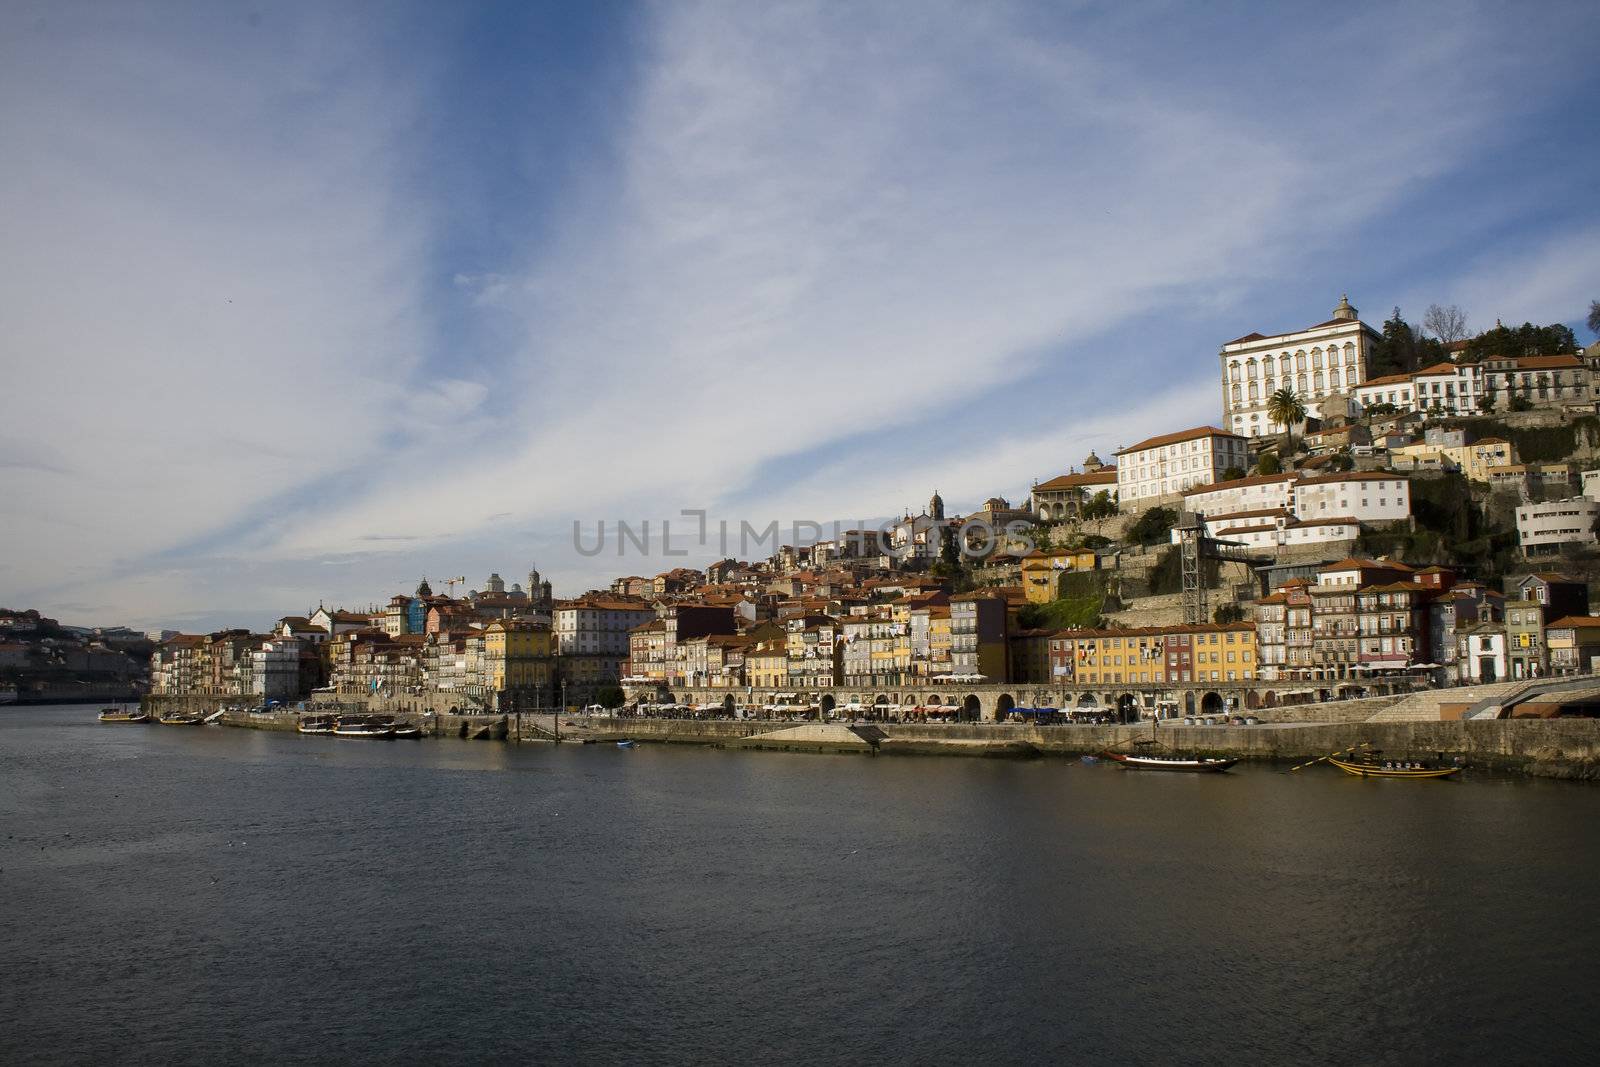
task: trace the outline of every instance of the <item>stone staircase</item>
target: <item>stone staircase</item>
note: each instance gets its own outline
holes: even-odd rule
[[[1472,704],[1474,713],[1481,708],[1498,707],[1502,701],[1529,686],[1528,680],[1483,685],[1425,690],[1410,694],[1392,705],[1371,715],[1366,722],[1440,721],[1440,707],[1445,704]]]

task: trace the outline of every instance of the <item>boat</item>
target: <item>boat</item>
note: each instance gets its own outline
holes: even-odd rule
[[[1102,758],[1112,760],[1130,768],[1172,771],[1203,772],[1222,772],[1233,766],[1239,760],[1176,755],[1164,756],[1103,752]]]
[[[300,720],[297,726],[297,732],[304,734],[329,735],[334,734],[337,723],[337,715],[313,715],[304,717]]]
[[[631,748],[635,746],[635,742],[630,739],[624,739],[616,742],[618,748]]]
[[[395,736],[394,726],[392,722],[365,716],[340,716],[336,721],[333,734],[340,737],[389,739]]]
[[[99,721],[107,723],[147,723],[151,721],[150,715],[141,709],[130,710],[123,708],[108,708],[100,710],[98,717]]]
[[[163,725],[186,726],[193,726],[202,724],[203,716],[198,714],[182,712],[176,712],[160,716],[157,721]]]
[[[1362,754],[1348,753],[1342,758],[1335,756],[1327,756],[1327,761],[1346,773],[1357,777],[1370,778],[1430,779],[1451,777],[1462,769],[1458,765],[1440,766],[1413,759],[1398,759],[1384,760],[1376,750]]]
[[[393,737],[397,739],[420,739],[423,734],[422,728],[418,725],[410,723],[402,723],[398,722],[393,725]]]

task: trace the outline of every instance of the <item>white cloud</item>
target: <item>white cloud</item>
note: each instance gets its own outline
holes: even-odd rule
[[[1263,280],[1294,272],[1327,279],[1331,300],[1349,266],[1328,254],[1344,234],[1454,162],[1508,107],[1491,84],[1515,47],[1479,63],[1489,29],[1466,16],[1417,34],[1377,31],[1393,13],[1360,14],[1314,35],[1317,48],[1360,57],[1281,75],[1282,59],[1308,41],[1264,41],[1272,72],[1188,62],[1188,51],[1146,55],[1137,24],[1121,41],[1039,22],[1037,9],[972,6],[681,4],[652,8],[631,109],[608,135],[615,167],[543,214],[565,225],[526,234],[521,262],[449,263],[435,290],[417,281],[426,221],[402,193],[404,122],[427,87],[397,95],[362,53],[327,45],[360,37],[313,26],[254,49],[92,28],[7,54],[0,129],[30,162],[0,176],[8,248],[25,250],[0,269],[0,309],[24,324],[5,357],[21,374],[7,433],[76,443],[62,460],[78,479],[0,468],[0,486],[25,500],[24,542],[66,578],[98,581],[106,556],[136,555],[243,521],[275,495],[342,472],[340,489],[224,536],[174,574],[125,576],[106,603],[132,605],[134,581],[163,604],[195,609],[222,590],[341,583],[331,597],[519,528],[560,543],[572,516],[657,515],[731,500],[785,515],[880,513],[940,487],[953,497],[1020,491],[1096,446],[1215,419],[1214,342],[1164,331],[1163,310],[1234,307]],[[520,331],[500,373],[422,373],[422,313],[447,298]],[[997,392],[1057,390],[1056,422],[1005,427],[971,412]],[[869,444],[842,460],[805,460],[830,444],[873,435],[926,442],[912,459],[875,463]],[[1109,333],[1134,320],[1147,340],[1104,349]],[[141,518],[108,537],[95,508]],[[773,468],[794,472],[779,484],[750,484]]]

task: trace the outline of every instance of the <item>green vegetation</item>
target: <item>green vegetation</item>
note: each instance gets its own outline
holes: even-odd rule
[[[1105,612],[1120,610],[1121,602],[1107,591],[1107,574],[1103,572],[1068,573],[1062,576],[1059,596],[1056,600],[1042,604],[1028,604],[1019,609],[1018,622],[1023,629],[1088,629],[1100,627]]]
[[[1259,458],[1256,468],[1257,475],[1275,475],[1281,472],[1281,465],[1277,454],[1272,452],[1264,452]]]
[[[1213,614],[1214,622],[1221,624],[1227,624],[1245,621],[1245,609],[1237,603],[1227,603],[1219,606]]]
[[[1141,545],[1155,544],[1168,539],[1170,532],[1178,517],[1176,512],[1167,507],[1157,506],[1147,510],[1129,527],[1124,536],[1124,541]]]
[[[1580,433],[1590,442],[1600,441],[1600,418],[1586,414],[1565,425],[1514,429],[1502,422],[1489,418],[1471,418],[1458,421],[1454,425],[1470,430],[1476,438],[1498,437],[1515,444],[1519,458],[1525,462],[1554,462],[1567,459],[1578,449]]]
[[[1085,521],[1098,522],[1114,517],[1117,513],[1117,505],[1107,490],[1101,490],[1082,506],[1081,516]]]
[[[1426,336],[1406,322],[1399,307],[1395,307],[1390,318],[1384,322],[1381,339],[1373,345],[1368,356],[1368,377],[1373,378],[1408,372],[1445,360],[1446,356],[1443,346],[1438,340]]]
[[[1512,328],[1497,324],[1494,329],[1486,331],[1469,341],[1461,356],[1463,362],[1478,362],[1487,358],[1538,355],[1571,354],[1577,351],[1576,339],[1571,329],[1562,323],[1540,327],[1526,321],[1522,326]]]
[[[1452,472],[1440,477],[1412,478],[1410,484],[1415,530],[1402,527],[1363,531],[1357,542],[1357,555],[1376,557],[1385,555],[1419,565],[1437,564],[1454,566],[1486,580],[1505,571],[1517,560],[1515,531],[1494,526],[1473,499],[1469,483],[1462,474]]]
[[[596,702],[608,708],[618,708],[622,706],[625,700],[625,694],[620,687],[612,686],[600,689],[596,697]]]
[[[1246,476],[1245,469],[1236,465],[1225,469],[1222,475],[1222,480],[1229,481],[1239,479]]]
[[[1284,426],[1284,435],[1281,450],[1283,456],[1291,455],[1292,427],[1306,418],[1306,408],[1303,400],[1292,389],[1285,387],[1277,390],[1267,398],[1267,415],[1271,420]]]

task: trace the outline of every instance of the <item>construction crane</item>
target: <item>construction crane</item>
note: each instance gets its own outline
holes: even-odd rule
[[[464,576],[457,577],[444,580],[444,583],[447,587],[447,596],[453,599],[453,592],[455,587],[459,585],[464,584],[466,580]]]

